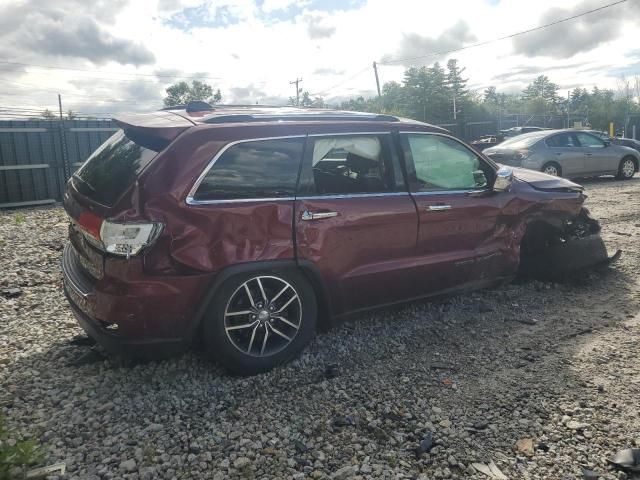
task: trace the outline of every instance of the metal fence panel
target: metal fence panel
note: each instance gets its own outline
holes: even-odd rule
[[[39,205],[61,201],[66,182],[71,174],[86,160],[95,149],[118,129],[110,121],[98,120],[77,120],[65,121],[27,120],[23,121],[9,120],[0,120],[0,208],[34,205]]]

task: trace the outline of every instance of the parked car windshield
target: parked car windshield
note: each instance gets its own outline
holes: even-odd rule
[[[532,132],[508,139],[497,146],[500,147],[507,147],[515,149],[528,147],[532,145],[541,139],[548,135],[548,132]]]
[[[165,147],[167,142],[145,136],[132,133],[126,133],[120,130],[111,137],[93,153],[73,176],[73,184],[77,191],[88,198],[105,206],[113,206],[134,182],[136,178],[157,154],[161,150]]]

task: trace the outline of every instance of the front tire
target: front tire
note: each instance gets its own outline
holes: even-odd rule
[[[637,170],[635,162],[632,157],[626,157],[621,160],[619,166],[618,173],[616,177],[621,180],[627,180],[633,177]]]
[[[560,177],[562,176],[562,170],[560,166],[560,165],[555,162],[548,162],[542,167],[541,171],[544,173],[555,176]]]
[[[203,331],[206,348],[210,355],[231,372],[242,375],[251,375],[267,371],[280,364],[287,362],[302,350],[315,334],[317,319],[317,304],[314,290],[303,275],[296,271],[256,272],[233,277],[225,282],[215,296],[205,314]]]

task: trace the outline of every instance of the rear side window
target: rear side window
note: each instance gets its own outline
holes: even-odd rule
[[[223,200],[294,197],[304,143],[304,138],[289,138],[285,139],[261,140],[244,142],[231,146],[219,157],[203,179],[194,196],[194,200]]]
[[[108,207],[113,206],[134,182],[137,177],[159,152],[167,146],[169,142],[130,131],[126,132],[120,130],[111,137],[94,152],[73,176],[73,185],[79,193],[96,202]]]
[[[562,134],[554,135],[546,140],[547,146],[554,148],[565,148],[578,147],[577,143],[572,134],[564,133]]]

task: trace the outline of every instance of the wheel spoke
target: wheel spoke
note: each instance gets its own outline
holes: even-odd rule
[[[286,324],[296,329],[296,331],[299,327],[284,317],[280,316],[275,316],[274,314],[274,318],[276,318]]]
[[[229,312],[225,314],[226,317],[235,316],[246,315],[252,313],[252,311],[250,310],[243,310],[245,311]]]
[[[289,287],[289,285],[286,285],[271,301],[270,303],[273,304]]]
[[[254,328],[252,332],[248,348],[247,349],[247,353],[250,353],[252,348],[255,337],[255,335],[259,325],[259,323],[257,323]]]
[[[256,308],[252,295],[248,286],[248,282],[244,283],[244,288],[245,290],[251,305],[254,308]]]
[[[263,356],[266,345],[269,334],[269,331],[268,324],[265,324],[265,333],[260,354]]]
[[[286,335],[271,325],[271,327],[270,327],[273,332],[284,338],[290,342],[292,339],[292,338]]]
[[[279,309],[275,312],[273,313],[280,313],[286,309],[294,300],[298,298],[297,294],[294,293],[294,295]]]
[[[226,328],[226,331],[230,331],[244,329],[249,328],[259,323],[258,321],[254,321],[254,322],[247,324],[237,325],[228,327],[224,327]]]
[[[244,355],[252,357],[266,357],[274,355],[289,347],[298,334],[302,325],[302,300],[296,288],[280,277],[267,275],[256,275],[247,279],[237,287],[235,291],[228,300],[224,312],[224,328],[227,338],[236,349]]]
[[[267,303],[267,297],[264,290],[260,277],[257,277],[256,279],[264,302]]]

